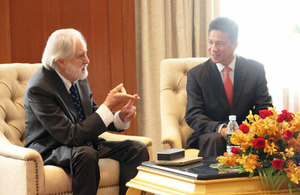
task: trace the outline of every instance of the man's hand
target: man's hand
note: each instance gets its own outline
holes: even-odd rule
[[[124,122],[128,122],[135,118],[136,114],[136,108],[137,107],[133,106],[134,100],[130,99],[132,100],[129,100],[127,104],[122,108],[119,114],[120,119]],[[136,96],[137,96],[137,94],[133,95]]]
[[[222,128],[220,132],[220,135],[221,133],[226,140],[227,138],[227,128],[225,127],[226,128]]]
[[[128,100],[132,100],[132,101],[140,99],[138,95],[137,94],[133,95],[126,94],[122,93],[123,84],[121,83],[109,92],[103,104],[107,106],[110,110],[112,110],[116,107],[121,104],[125,101]],[[133,105],[133,102],[132,103]]]

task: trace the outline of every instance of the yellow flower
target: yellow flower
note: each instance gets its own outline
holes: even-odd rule
[[[299,167],[295,164],[294,163],[292,160],[288,160],[287,163],[287,168],[284,169],[284,172],[285,170],[287,176],[290,180],[291,181],[296,184],[299,184],[300,176],[300,167]]]
[[[293,183],[298,184],[299,184],[299,179],[296,175],[292,174],[290,179]]]
[[[294,148],[289,148],[291,149],[286,148],[285,151],[285,153],[286,151],[285,156],[289,158],[293,157],[295,153],[293,152],[294,150]]]
[[[274,155],[274,154],[278,153],[277,150],[278,149],[280,148],[274,144],[276,143],[272,142],[270,145],[269,142],[270,141],[266,140],[266,144],[264,150],[264,152],[270,155]]]
[[[253,123],[254,121],[254,117],[251,110],[250,109],[249,114],[246,118],[249,120],[249,123]]]
[[[283,160],[287,160],[286,154],[284,152],[280,152],[281,156],[282,154]]]
[[[245,134],[241,131],[240,130],[238,131],[237,132],[232,134],[230,141],[235,145],[240,145],[242,150],[245,150],[250,147],[253,147],[253,143],[254,137],[252,133],[250,132],[249,132],[246,134]]]
[[[299,137],[300,133],[297,138],[296,140],[294,137],[288,140],[287,139],[287,143],[290,148],[294,148],[294,152],[299,153],[300,151],[300,135]]]
[[[259,158],[259,156],[257,155],[250,154],[246,156],[246,155],[243,154],[241,159],[238,160],[239,163],[242,164],[246,171],[251,173],[255,170],[253,169],[260,168],[261,166],[261,164],[257,161]]]
[[[235,154],[230,155],[226,152],[225,151],[224,156],[221,156],[217,157],[217,159],[221,164],[225,164],[228,167],[237,167],[235,166],[239,165],[238,159],[242,158],[239,155]]]

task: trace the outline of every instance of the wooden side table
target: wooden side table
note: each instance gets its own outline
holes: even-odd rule
[[[137,176],[128,182],[127,185],[129,188],[126,195],[140,195],[145,194],[142,192],[149,192],[157,194],[170,195],[194,195],[209,194],[214,195],[218,194],[227,195],[244,195],[249,194],[253,195],[262,194],[290,194],[287,188],[287,184],[283,185],[280,190],[272,191],[263,190],[260,180],[259,176],[250,177],[237,177],[217,179],[202,180],[197,179],[192,176],[182,175],[176,171],[173,173],[169,171],[162,170],[152,167],[142,165],[138,167],[138,172]]]

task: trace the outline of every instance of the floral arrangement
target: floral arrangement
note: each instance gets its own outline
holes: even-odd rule
[[[300,179],[300,134],[300,113],[291,113],[284,109],[279,115],[275,108],[268,108],[270,109],[260,111],[258,115],[253,115],[251,111],[246,120],[239,126],[239,130],[231,135],[231,142],[238,147],[232,147],[231,154],[225,152],[223,156],[218,157],[219,164],[218,168],[221,170],[238,169],[240,173],[249,172],[249,176],[252,177],[255,173],[259,174],[263,188],[265,189],[274,190],[279,189],[284,182],[287,181],[290,194],[292,193],[292,188],[294,187],[297,193]]]

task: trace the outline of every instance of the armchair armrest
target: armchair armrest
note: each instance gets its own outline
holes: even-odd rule
[[[40,194],[44,189],[44,182],[45,184],[44,175],[44,166],[42,158],[40,154],[34,150],[19,146],[11,144],[10,142],[2,132],[0,132],[0,188],[0,194]]]
[[[141,136],[124,135],[120,134],[115,134],[107,132],[105,132],[99,136],[103,138],[106,140],[112,141],[116,141],[131,140],[139,141],[145,144],[148,150],[149,154],[149,160],[151,160],[153,159],[153,155],[152,144],[153,143],[152,139],[147,137]]]
[[[163,120],[161,122],[161,142],[163,145],[163,150],[165,150],[173,148],[183,148],[181,136],[180,127],[178,120],[173,116],[165,116]]]
[[[163,150],[165,150],[173,148],[184,148],[183,144],[182,142],[186,140],[189,134],[187,129],[186,130],[187,134],[185,135],[180,135],[182,134],[180,130],[180,128],[187,128],[190,129],[185,122],[184,125],[180,126],[177,119],[173,116],[174,117],[170,116],[171,117],[165,117],[166,121],[162,121],[162,133],[161,142],[163,145]],[[197,157],[199,152],[199,150],[197,149],[185,149],[185,156],[192,157]]]

